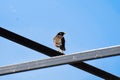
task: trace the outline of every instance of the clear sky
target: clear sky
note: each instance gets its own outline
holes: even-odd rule
[[[53,44],[53,38],[59,31],[63,31],[66,32],[65,38],[66,40],[66,49],[65,54],[71,54],[71,53],[100,48],[111,46],[119,45],[120,43],[120,36],[119,38],[120,32],[120,0],[1,0],[0,3],[0,25],[4,28],[12,31],[23,36],[33,40],[49,47],[53,49],[56,49]],[[63,65],[61,66],[53,67],[49,68],[34,70],[32,71],[19,73],[10,75],[2,76],[1,75],[0,80],[102,80],[102,79],[86,72],[73,67],[68,65]],[[25,47],[8,40],[3,38],[0,38],[0,66],[18,63],[35,60],[48,58],[48,57],[42,54]],[[120,56],[115,57],[101,59],[88,61],[85,62],[87,63],[109,72],[118,76],[120,76]]]

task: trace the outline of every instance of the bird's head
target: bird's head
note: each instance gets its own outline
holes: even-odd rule
[[[66,33],[64,32],[59,32],[58,35],[62,35],[62,36]]]

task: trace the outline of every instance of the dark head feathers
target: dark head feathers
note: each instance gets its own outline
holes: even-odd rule
[[[62,35],[62,36],[66,33],[64,32],[60,32],[56,35]]]

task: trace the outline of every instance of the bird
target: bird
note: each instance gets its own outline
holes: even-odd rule
[[[59,49],[58,51],[62,53],[64,53],[62,52],[66,50],[65,45],[65,40],[64,36],[65,32],[60,32],[53,38],[53,42],[55,46]]]

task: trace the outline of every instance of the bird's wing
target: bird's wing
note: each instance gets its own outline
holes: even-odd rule
[[[61,41],[62,45],[61,45],[60,49],[65,51],[65,40],[63,36],[61,39]]]

